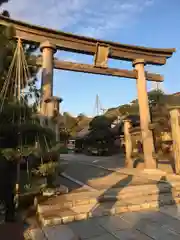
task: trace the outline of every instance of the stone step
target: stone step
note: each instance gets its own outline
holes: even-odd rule
[[[163,200],[167,198],[169,199],[170,197],[172,200],[172,204],[174,203],[173,199],[177,199],[180,198],[180,192],[176,192],[172,193],[165,193],[155,194],[138,197],[139,196],[135,196],[132,198],[123,198],[125,199],[118,198],[115,196],[110,196],[112,197],[107,200],[109,201],[102,200],[104,201],[99,201],[96,199],[93,200],[95,201],[91,201],[81,204],[74,205],[64,206],[59,207],[59,205],[52,206],[50,207],[47,205],[40,205],[37,207],[37,211],[39,214],[44,213],[46,213],[54,211],[58,212],[59,211],[63,211],[68,209],[73,211],[77,209],[86,209],[86,206],[95,206],[99,204],[100,205],[104,203],[106,203],[112,206],[115,204],[123,203],[129,206],[129,205],[133,205],[135,204],[139,205],[150,202],[155,201],[159,202],[159,206],[160,205],[162,201],[163,204]]]
[[[115,188],[114,189],[90,192],[84,192],[71,194],[67,194],[49,198],[42,197],[38,197],[36,198],[37,208],[37,212],[40,213],[46,211],[58,210],[60,209],[73,207],[78,206],[91,204],[95,204],[100,202],[115,201],[131,201],[132,199],[147,198],[154,196],[156,197],[162,194],[170,193],[178,197],[180,194],[180,183],[175,185],[174,186],[174,187],[167,184],[161,183],[163,184],[156,185],[127,187],[123,189]]]
[[[45,209],[38,214],[39,220],[43,226],[62,224],[65,224],[74,221],[83,220],[89,218],[102,216],[109,215],[114,215],[126,212],[138,211],[152,208],[155,209],[159,209],[160,206],[168,205],[172,205],[176,203],[180,203],[180,198],[175,194],[173,197],[171,193],[164,194],[147,196],[142,198],[134,198],[130,200],[124,200],[113,202],[112,201],[99,203],[93,204],[95,203],[90,203],[86,205],[64,208],[57,210],[46,211]]]

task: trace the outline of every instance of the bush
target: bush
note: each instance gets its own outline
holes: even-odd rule
[[[61,146],[59,149],[59,153],[62,154],[68,154],[68,148],[64,146]]]

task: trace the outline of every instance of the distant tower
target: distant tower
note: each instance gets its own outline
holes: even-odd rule
[[[98,116],[105,113],[106,109],[103,108],[100,101],[99,95],[97,94],[96,96],[94,108],[93,114],[94,116]]]
[[[151,87],[151,91],[154,90],[159,90],[163,91],[163,87],[161,82],[152,82]]]

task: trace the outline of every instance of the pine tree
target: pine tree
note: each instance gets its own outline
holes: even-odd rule
[[[36,117],[36,109],[28,104],[30,99],[35,100],[35,106],[39,102],[40,92],[36,86],[38,67],[33,64],[33,58],[35,61],[36,55],[34,54],[38,47],[38,44],[23,44],[23,47],[27,63],[31,62],[29,70],[31,81],[28,81],[28,91],[25,97],[26,101],[20,102],[13,98],[11,91],[7,92],[6,96],[3,96],[3,107],[0,112],[0,155],[4,157],[8,160],[19,160],[32,154],[37,156],[39,159],[44,160],[45,164],[40,165],[40,161],[36,165],[38,168],[37,172],[42,175],[42,169],[48,165],[49,173],[45,170],[45,175],[52,174],[52,170],[56,164],[58,159],[57,149],[53,150],[55,139],[55,134],[51,130],[41,126],[38,117]],[[6,80],[10,65],[12,61],[15,49],[17,45],[17,41],[13,38],[14,34],[13,26],[11,27],[0,26],[0,93]],[[13,79],[11,79],[11,84],[8,89],[9,90],[15,84]],[[4,11],[3,13],[6,17],[10,16],[8,12]],[[2,1],[1,0],[0,7],[2,3],[7,1]],[[2,103],[2,99],[0,99],[0,103]]]

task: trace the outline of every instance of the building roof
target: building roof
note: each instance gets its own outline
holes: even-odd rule
[[[180,96],[180,92],[175,92],[177,93],[169,94],[175,96]]]
[[[84,127],[81,131],[80,131],[76,134],[76,138],[82,138],[89,134],[90,130],[89,131],[89,126]]]

